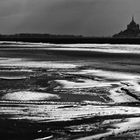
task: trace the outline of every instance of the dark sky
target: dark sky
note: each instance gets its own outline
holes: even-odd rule
[[[66,34],[76,34],[102,36],[109,36],[121,30],[126,28],[126,24],[130,22],[132,14],[134,15],[137,22],[140,23],[140,0],[0,0],[0,33],[14,33],[25,32],[43,33]]]

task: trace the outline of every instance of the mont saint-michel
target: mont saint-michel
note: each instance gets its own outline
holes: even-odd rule
[[[127,25],[127,29],[118,33],[119,34],[116,34],[112,37],[125,38],[133,38],[140,37],[140,31],[139,24],[136,23],[134,19],[134,18],[133,16],[131,22]]]

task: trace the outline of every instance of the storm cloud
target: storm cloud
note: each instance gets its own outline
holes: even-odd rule
[[[139,8],[140,2],[139,0],[0,0],[0,33],[30,33],[28,32],[37,33],[42,33],[65,34],[75,34],[104,36],[108,36],[120,31],[120,30],[125,28],[126,25],[131,19],[132,14],[136,17],[136,21],[140,24],[140,12]]]

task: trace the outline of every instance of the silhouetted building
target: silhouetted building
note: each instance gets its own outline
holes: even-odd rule
[[[138,24],[134,21],[134,17],[132,17],[132,21],[127,25],[127,29],[125,30],[120,32],[120,33],[113,35],[113,37],[124,38],[129,38],[140,37],[140,31],[139,24]]]

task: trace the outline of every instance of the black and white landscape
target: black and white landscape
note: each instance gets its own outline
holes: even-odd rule
[[[135,140],[140,138],[140,70],[140,49],[139,45],[86,44],[61,44],[14,42],[0,42],[0,122],[0,136],[5,139],[16,140],[28,140],[65,139],[85,140],[100,139],[110,140],[115,139],[121,140],[126,139]]]
[[[140,24],[140,0],[0,0],[0,140],[140,140]]]

